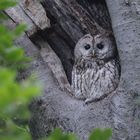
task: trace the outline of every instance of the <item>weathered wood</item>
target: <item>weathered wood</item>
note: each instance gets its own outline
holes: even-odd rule
[[[46,29],[44,28],[49,28],[50,26],[50,21],[46,15],[46,13],[42,6],[38,1],[34,0],[21,0],[17,6],[15,7],[10,8],[5,11],[10,18],[17,24],[22,23],[26,24],[28,28],[27,31],[28,36],[31,36],[32,35],[40,29],[41,30]]]
[[[34,38],[34,41],[36,45],[40,48],[40,54],[44,62],[46,62],[46,63],[51,70],[54,76],[58,83],[60,88],[62,89],[60,90],[66,91],[70,93],[72,92],[70,85],[68,81],[64,70],[61,62],[59,58],[54,52],[51,48],[49,44],[42,39],[40,38],[42,37],[36,36],[38,37]]]
[[[59,24],[61,27],[68,35],[72,40],[72,41],[77,42],[77,41],[83,34],[90,33],[94,35],[100,32],[102,32],[104,31],[103,27],[102,27],[95,21],[95,17],[89,14],[87,10],[86,10],[79,4],[78,4],[76,0],[52,0],[54,1],[48,0],[43,0],[43,5],[51,19],[57,24]],[[94,12],[95,10],[97,14],[98,12],[98,16],[100,16],[100,21],[101,19],[103,24],[104,23],[102,19],[103,15],[103,12],[101,8],[100,13],[97,9],[93,9]],[[103,5],[99,7],[104,7],[104,12],[108,11],[106,10],[104,5]],[[95,7],[97,6],[95,5],[94,5]],[[107,18],[110,16],[106,17]],[[103,19],[105,19],[104,17]]]

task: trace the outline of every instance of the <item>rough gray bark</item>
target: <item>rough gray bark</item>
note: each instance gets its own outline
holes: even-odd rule
[[[10,8],[5,11],[6,13],[15,24],[23,23],[26,24],[28,28],[26,33],[27,33],[28,36],[30,36],[34,34],[35,34],[35,31],[36,33],[38,29],[42,30],[46,28],[49,28],[50,26],[50,21],[46,15],[46,13],[41,4],[37,2],[35,1],[37,0],[23,0],[18,2],[20,3],[15,7]]]
[[[113,128],[113,140],[140,140],[140,134],[139,127],[137,122],[140,115],[138,105],[135,104],[134,99],[136,99],[139,94],[140,73],[139,56],[140,50],[139,45],[140,41],[139,26],[139,12],[138,8],[139,2],[135,0],[132,2],[120,0],[116,1],[110,0],[106,0],[112,20],[113,29],[117,41],[122,68],[120,85],[116,92],[113,93],[106,98],[100,101],[92,103],[88,105],[84,105],[84,102],[73,98],[70,93],[72,92],[69,85],[68,80],[70,81],[73,58],[73,53],[74,45],[81,36],[87,33],[94,35],[105,30],[111,30],[110,21],[104,0],[99,1],[83,0],[44,0],[43,6],[39,11],[42,16],[44,12],[43,7],[44,7],[49,18],[46,17],[46,14],[40,19],[44,24],[38,24],[37,20],[39,15],[37,11],[35,12],[37,16],[32,17],[32,14],[25,10],[26,8],[21,7],[25,4],[20,4],[20,8],[6,13],[13,19],[7,24],[11,27],[16,26],[16,24],[20,23],[20,19],[25,20],[33,28],[29,28],[25,35],[16,41],[16,43],[21,45],[26,51],[27,55],[33,58],[29,69],[21,75],[28,74],[35,72],[38,73],[37,77],[44,83],[44,92],[39,99],[34,100],[30,106],[30,109],[32,113],[32,117],[30,123],[30,128],[33,139],[35,140],[41,137],[46,136],[55,128],[58,127],[62,128],[66,132],[72,132],[79,136],[83,140],[87,140],[88,135],[92,129],[99,127],[100,128],[110,127]],[[24,13],[23,18],[18,11],[22,11]],[[51,22],[51,28],[48,21],[46,25],[44,19]],[[29,2],[38,2],[31,0],[26,0]],[[35,5],[33,9],[39,9]],[[66,77],[65,72],[67,73],[68,81]],[[35,3],[37,6],[39,3]]]
[[[116,1],[112,0],[106,0],[110,13],[112,21],[112,25],[113,29],[116,39],[120,57],[121,63],[121,78],[119,87],[116,95],[113,100],[114,107],[113,108],[114,112],[114,116],[113,118],[114,122],[115,132],[117,132],[117,138],[115,139],[120,139],[139,140],[140,138],[140,131],[139,122],[138,124],[140,114],[138,105],[137,105],[135,101],[138,97],[140,94],[140,54],[140,21],[140,1],[136,0],[131,1],[119,0]]]

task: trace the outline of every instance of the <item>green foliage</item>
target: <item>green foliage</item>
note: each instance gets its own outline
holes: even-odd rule
[[[112,131],[111,129],[106,129],[102,130],[97,128],[97,129],[94,130],[90,135],[89,140],[109,140],[110,137],[111,139]],[[55,129],[50,135],[47,139],[41,139],[44,140],[78,140],[78,138],[74,136],[76,135],[72,134],[67,134],[63,133],[60,129]]]
[[[16,81],[16,75],[15,71],[9,70],[5,68],[1,68],[0,71],[0,81],[3,81],[0,84],[0,96],[1,94],[0,103],[0,107],[1,115],[12,116],[13,116],[17,113],[21,115],[22,117],[24,116],[26,117],[27,112],[28,111],[24,110],[23,105],[27,105],[31,98],[40,92],[40,90],[36,84],[35,82],[31,82],[31,79],[25,80],[21,82]],[[23,108],[19,110],[19,107],[21,107]],[[19,112],[20,110],[20,114]]]
[[[18,3],[14,0],[0,0],[0,10],[4,10],[8,8],[16,5]]]
[[[17,81],[17,77],[19,69],[23,68],[27,61],[30,59],[26,57],[23,50],[20,46],[15,46],[14,43],[15,39],[21,35],[27,27],[24,25],[18,25],[15,29],[11,30],[10,30],[2,24],[0,26],[0,82],[0,114],[0,140],[8,140],[6,139],[15,140],[26,140],[31,140],[30,135],[28,129],[27,122],[28,124],[29,113],[27,108],[29,103],[33,97],[40,93],[40,86],[36,83],[34,79],[30,78],[27,79],[22,81]],[[2,10],[6,10],[5,9],[15,5],[17,1],[11,0],[0,0],[0,21],[2,21],[7,18],[6,17],[3,12]]]
[[[7,19],[7,16],[2,12],[4,11],[0,11],[0,21],[1,23],[3,19]]]
[[[29,60],[28,59],[27,57],[26,59],[23,49],[20,47],[18,47],[13,45],[13,41],[25,30],[26,26],[24,25],[19,25],[13,30],[12,31],[7,29],[5,26],[1,25],[0,26],[0,54],[1,52],[0,59],[0,64],[7,67],[14,69],[16,69],[22,67],[23,63],[24,63]]]
[[[112,130],[110,129],[105,129],[103,130],[99,129],[95,129],[91,134],[89,138],[89,140],[109,140],[109,138],[110,138],[112,134]]]
[[[18,72],[28,60],[30,59],[26,57],[22,48],[14,45],[14,40],[22,34],[26,28],[26,26],[24,25],[18,25],[15,29],[11,30],[8,29],[8,28],[1,24],[0,27],[0,140],[31,140],[31,138],[29,132],[28,124],[29,113],[27,108],[28,104],[32,98],[34,96],[38,95],[38,94],[41,90],[39,84],[35,82],[35,80],[31,78],[22,81],[18,81],[17,78]],[[112,130],[108,129],[103,130],[97,129],[90,134],[89,140],[109,140],[109,139],[111,135],[111,131]],[[78,140],[75,136],[74,134],[67,134],[63,133],[60,129],[56,129],[48,138],[45,139],[50,140]],[[0,0],[0,22],[7,18],[6,17],[3,12],[3,10],[12,6],[15,6],[16,2],[15,0]]]
[[[78,140],[75,136],[74,134],[69,134],[61,133],[63,132],[59,129],[55,129],[51,135],[46,139],[49,140]]]
[[[31,137],[30,137],[28,129],[25,127],[25,128],[17,126],[11,119],[7,119],[6,121],[3,121],[3,125],[0,124],[0,140],[31,140]],[[0,122],[1,124],[2,122],[2,121]]]

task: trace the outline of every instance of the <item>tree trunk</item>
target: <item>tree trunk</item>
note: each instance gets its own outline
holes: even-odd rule
[[[116,95],[113,100],[114,104],[113,111],[114,109],[114,118],[113,116],[115,130],[116,132],[118,131],[117,135],[118,139],[123,139],[123,138],[132,140],[132,139],[136,140],[140,139],[140,128],[138,123],[140,114],[138,105],[136,103],[136,99],[138,99],[140,88],[140,44],[140,11],[140,1],[136,0],[131,1],[117,0],[118,1],[110,0],[106,0],[112,21],[112,25],[116,40],[119,52],[121,63],[121,78],[119,87]]]
[[[112,23],[112,27],[111,27],[109,14],[104,0],[97,1],[85,0],[44,0],[42,3],[43,7],[35,0],[26,0],[21,2],[16,8],[7,10],[6,13],[13,19],[8,22],[8,26],[12,27],[21,21],[26,21],[27,24],[30,25],[24,36],[23,36],[15,42],[21,45],[26,51],[27,55],[33,58],[30,68],[25,72],[20,75],[25,76],[34,72],[38,73],[38,77],[42,82],[44,86],[44,92],[41,97],[33,101],[30,106],[30,109],[32,113],[32,117],[30,123],[30,128],[33,139],[35,140],[41,137],[46,136],[55,128],[59,127],[66,132],[72,132],[79,136],[83,140],[87,140],[90,132],[95,128],[104,128],[108,127],[113,128],[113,140],[140,140],[140,134],[139,127],[137,122],[139,117],[139,109],[137,104],[135,104],[135,100],[139,94],[140,72],[139,56],[140,50],[139,45],[140,41],[139,26],[139,10],[137,6],[140,5],[138,1],[134,0],[131,2],[123,0],[114,1],[112,0],[106,0],[111,17]],[[112,30],[112,28],[113,27],[114,34],[116,38],[120,57],[122,70],[121,71],[121,79],[117,91],[111,94],[102,100],[85,105],[83,101],[75,99],[71,94],[72,92],[69,82],[71,82],[71,74],[73,62],[73,52],[75,44],[81,36],[87,33],[91,33],[93,36],[98,33],[107,30]],[[43,13],[46,11],[47,15]]]

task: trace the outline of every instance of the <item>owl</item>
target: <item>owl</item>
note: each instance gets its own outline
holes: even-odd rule
[[[93,37],[89,34],[86,35],[81,38],[78,42],[75,47],[74,54],[75,60],[72,72],[72,87],[74,91],[74,95],[76,98],[84,100],[86,104],[91,102],[93,101],[97,101],[104,98],[105,97],[116,89],[118,85],[120,77],[120,66],[119,59],[115,42],[113,35],[110,33],[105,33],[103,34],[99,34],[94,37]]]

